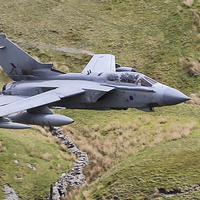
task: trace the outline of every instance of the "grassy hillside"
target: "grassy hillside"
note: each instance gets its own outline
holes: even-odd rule
[[[43,0],[33,1],[29,0],[25,1],[6,1],[1,0],[0,16],[2,20],[0,26],[1,32],[7,33],[8,37],[15,39],[19,39],[36,43],[44,43],[78,48],[87,50],[96,53],[110,53],[116,55],[117,61],[123,65],[134,67],[140,71],[166,84],[168,84],[187,93],[192,92],[199,88],[199,53],[198,55],[200,41],[199,36],[199,21],[200,17],[199,8],[199,1],[195,0],[194,4],[188,5],[186,1],[181,0],[169,1],[158,1],[152,0],[148,1],[114,0],[106,1],[76,0],[60,1],[51,0],[41,1]],[[65,66],[63,71],[81,71],[91,56],[54,52],[34,47],[27,50],[35,56],[39,57],[41,61],[50,62],[55,62],[59,68]]]
[[[139,71],[163,83],[176,88],[187,94],[198,93],[200,85],[200,59],[199,55],[200,39],[200,2],[196,0],[192,1],[175,0],[171,1],[145,0],[138,1],[130,0],[56,0],[18,1],[14,0],[8,1],[0,0],[0,32],[6,33],[9,38],[18,41],[19,45],[29,53],[43,62],[53,62],[56,68],[66,72],[80,72],[92,56],[84,54],[77,54],[52,50],[48,46],[64,46],[81,49],[97,53],[110,53],[115,55],[118,63],[135,68]],[[87,180],[91,185],[77,196],[72,192],[68,195],[77,199],[128,199],[173,198],[177,199],[182,197],[190,199],[195,195],[197,200],[200,196],[196,186],[200,184],[198,172],[199,166],[198,156],[199,148],[199,119],[200,111],[198,105],[182,104],[177,106],[162,108],[157,108],[155,113],[145,113],[132,109],[125,111],[113,111],[109,112],[74,110],[58,111],[75,119],[75,123],[63,128],[83,151],[89,152],[90,164],[85,171]],[[60,175],[68,170],[73,158],[44,130],[13,131],[1,129],[0,134],[0,181],[1,185],[8,183],[25,199],[45,199],[48,194],[50,183],[55,182]],[[0,85],[7,81],[6,75],[1,72]],[[27,162],[37,167],[39,169],[34,171],[27,166]],[[170,191],[175,191],[181,196],[169,196]],[[6,197],[1,186],[0,199]],[[19,160],[19,164],[14,163],[14,159]]]
[[[199,150],[200,146],[199,141],[199,136],[195,136],[185,139],[181,139],[159,145],[153,148],[149,148],[140,153],[135,156],[130,156],[118,166],[113,167],[89,193],[84,193],[88,195],[86,199],[158,199],[199,199],[200,192],[199,189],[199,164]]]
[[[67,111],[68,116],[72,117],[77,120],[73,125],[64,127],[64,130],[70,132],[73,139],[82,150],[88,152],[90,163],[86,170],[87,181],[91,184],[88,188],[82,191],[81,194],[74,197],[74,193],[69,194],[76,199],[142,199],[159,196],[163,196],[161,192],[158,196],[158,192],[153,196],[155,188],[170,191],[182,190],[182,192],[199,184],[198,175],[197,171],[199,167],[198,156],[200,145],[198,141],[199,135],[199,122],[198,118],[200,110],[195,105],[187,104],[182,104],[177,106],[156,109],[155,113],[148,114],[132,109],[125,111],[110,111],[112,112],[92,111],[88,112],[84,111]],[[169,156],[163,155],[172,152]],[[142,179],[141,183],[136,180]],[[196,189],[191,189],[192,193]],[[145,173],[142,171],[146,169]]]
[[[63,127],[63,131],[69,135],[80,149],[87,152],[91,163],[84,170],[88,183],[92,185],[80,193],[82,197],[78,195],[75,199],[103,199],[109,196],[110,198],[115,196],[121,199],[127,199],[124,193],[129,196],[136,197],[145,197],[154,193],[154,188],[163,188],[167,191],[186,186],[189,187],[199,184],[197,170],[199,167],[197,154],[199,146],[198,140],[199,134],[199,124],[198,117],[200,113],[200,109],[194,105],[188,104],[182,104],[177,106],[164,108],[157,108],[155,113],[145,113],[132,109],[125,111],[99,111],[69,110],[60,112],[74,118],[76,121],[73,125]],[[59,142],[52,137],[50,133],[36,126],[36,130],[16,131],[2,129],[0,136],[0,163],[1,167],[0,176],[1,186],[6,183],[10,184],[21,197],[25,199],[45,199],[49,191],[49,185],[55,182],[62,173],[68,171],[75,158],[70,156]],[[143,170],[144,160],[149,160],[151,156],[151,162],[145,162],[148,166],[150,171],[145,172],[146,179],[140,184],[136,183],[129,183],[134,177],[143,179],[140,174]],[[179,179],[179,173],[185,174],[185,163],[187,163],[188,173],[184,175],[193,177],[190,179]],[[124,192],[119,181],[123,178],[126,184],[122,184],[126,191],[129,184],[136,189]],[[169,164],[167,155],[162,158],[162,152],[170,152],[175,149]],[[126,168],[137,166],[137,175],[134,171],[127,171]],[[71,190],[69,197],[74,197],[78,190]],[[38,168],[36,171],[29,168],[27,162]],[[191,163],[187,161],[192,153],[196,151]],[[5,197],[2,186],[0,195],[0,199]],[[120,179],[114,184],[116,180],[114,173],[119,174]],[[178,186],[170,182],[177,178]],[[171,168],[171,163],[178,163],[175,168]],[[185,154],[184,147],[188,151],[190,146],[192,150]],[[148,186],[147,190],[144,193],[142,188]],[[154,172],[159,178],[157,179],[153,176]],[[13,161],[19,160],[18,165]],[[115,190],[113,192],[111,186],[114,186]],[[150,177],[153,181],[147,182]],[[153,167],[156,162],[157,168]],[[109,187],[108,181],[112,183]],[[155,159],[152,153],[156,154]],[[119,193],[114,192],[119,189]],[[158,173],[159,169],[162,176]],[[126,180],[127,176],[131,178]],[[172,143],[169,141],[177,141]],[[167,169],[169,173],[165,173]],[[172,176],[176,178],[171,179]],[[167,181],[161,181],[167,179]]]
[[[67,152],[65,150],[58,140],[56,139],[43,129],[38,127],[36,130],[12,130],[0,129],[0,186],[0,199],[4,199],[6,197],[3,189],[3,185],[7,184],[11,185],[19,196],[20,196],[24,199],[46,199],[49,192],[50,184],[55,183],[61,174],[68,171],[72,164],[74,158]],[[28,163],[37,168],[37,170],[34,170],[28,166]]]

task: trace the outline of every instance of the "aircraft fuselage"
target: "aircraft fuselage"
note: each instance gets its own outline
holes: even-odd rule
[[[69,73],[51,77],[45,77],[45,80],[39,78],[32,80],[23,80],[10,83],[4,86],[3,93],[4,95],[25,96],[32,96],[61,87],[66,91],[70,88],[76,89],[76,85],[79,85],[85,92],[77,95],[69,96],[51,104],[50,107],[63,107],[67,108],[90,109],[118,109],[137,108],[146,111],[152,111],[153,107],[171,105],[179,103],[189,99],[186,95],[175,89],[160,83],[138,72],[118,72],[110,73],[103,72],[105,73],[91,73],[87,75],[79,73]]]

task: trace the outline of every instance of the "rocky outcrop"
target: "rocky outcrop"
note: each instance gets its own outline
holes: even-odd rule
[[[74,162],[74,167],[68,172],[70,173],[63,173],[62,175],[55,184],[56,185],[51,186],[51,191],[48,199],[51,200],[59,200],[67,195],[67,189],[70,187],[76,187],[87,184],[85,177],[83,173],[83,168],[89,163],[89,159],[88,158],[87,153],[84,152],[78,149],[74,143],[69,137],[69,136],[64,134],[59,127],[51,127],[50,131],[51,131],[53,135],[54,135],[62,141],[62,143],[66,145],[70,151],[71,152],[75,154],[78,158],[78,160],[75,164]]]
[[[19,198],[11,186],[7,184],[5,184],[4,187],[5,193],[9,196],[7,197],[6,198],[5,200],[18,200]]]

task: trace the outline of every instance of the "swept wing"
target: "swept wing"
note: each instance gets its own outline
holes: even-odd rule
[[[18,96],[4,95],[0,95],[0,106],[6,105],[14,102],[22,100],[26,98],[28,98],[23,96]]]
[[[114,87],[105,86],[101,85],[98,83],[93,82],[91,85],[91,83],[85,84],[87,85],[68,87],[67,89],[62,87],[58,87],[58,88],[29,97],[19,96],[4,95],[0,95],[0,117],[2,117],[13,113],[22,111],[35,108],[42,106],[47,105],[51,103],[59,101],[63,98],[85,93],[87,97],[89,94],[90,102],[95,102],[104,94],[114,89]]]
[[[77,89],[75,90],[74,88],[66,90],[65,90],[61,88],[56,88],[56,89],[46,92],[33,96],[26,98],[18,98],[18,101],[10,103],[10,104],[0,107],[0,117],[11,114],[17,112],[29,109],[34,108],[61,100],[61,98],[72,96],[78,94],[86,92],[82,89]],[[3,100],[3,96],[1,96],[2,101]],[[5,100],[8,98],[6,95]]]

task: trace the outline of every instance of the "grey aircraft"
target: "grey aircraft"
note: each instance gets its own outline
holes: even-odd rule
[[[0,64],[7,74],[13,81],[3,86],[2,91],[2,95],[0,95],[0,128],[14,128],[12,129],[31,128],[27,124],[33,124],[45,126],[60,126],[72,123],[74,120],[66,116],[53,113],[51,109],[55,108],[78,109],[89,109],[100,110],[119,109],[136,108],[145,111],[153,111],[153,107],[174,105],[191,99],[188,96],[175,89],[160,83],[141,73],[136,72],[133,68],[123,67],[116,63],[114,55],[106,54],[95,54],[81,73],[64,73],[54,69],[53,64],[49,63],[42,63],[37,61],[32,57],[17,46],[7,38],[5,34],[0,34]]]

